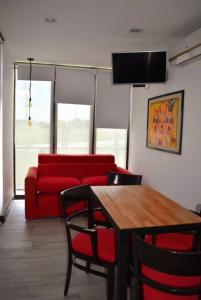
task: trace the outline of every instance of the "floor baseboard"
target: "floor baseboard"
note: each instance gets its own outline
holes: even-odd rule
[[[4,216],[0,216],[0,222],[3,223],[5,222],[5,217]]]
[[[0,221],[1,223],[5,223],[7,217],[9,213],[11,207],[13,203],[14,198],[13,196],[9,203],[3,214],[4,215],[0,215]]]

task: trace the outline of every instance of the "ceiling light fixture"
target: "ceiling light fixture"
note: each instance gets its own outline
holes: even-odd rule
[[[135,27],[137,28],[133,28],[128,31],[131,33],[142,33],[143,31],[143,29],[139,28]]]
[[[55,23],[57,19],[53,17],[47,17],[43,19],[45,20],[45,21],[49,23]]]
[[[30,65],[29,72],[29,95],[28,110],[29,115],[28,118],[28,126],[32,126],[31,115],[32,100],[31,93],[32,76],[32,62],[35,60],[32,58],[27,58],[27,59],[29,62],[29,67]]]

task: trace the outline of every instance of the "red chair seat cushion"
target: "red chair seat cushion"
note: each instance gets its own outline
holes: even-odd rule
[[[95,231],[97,232],[98,248],[98,255],[99,259],[106,262],[113,263],[116,261],[116,235],[114,229],[109,229],[99,228]],[[92,244],[90,235],[83,233],[79,233],[73,238],[72,243],[72,249],[77,252],[88,256],[93,256]]]
[[[93,176],[91,177],[85,177],[81,179],[81,183],[84,184],[93,185],[97,186],[100,185],[108,185],[108,180],[107,176]]]
[[[73,177],[66,177],[48,176],[42,176],[44,177],[39,177],[37,184],[37,188],[40,193],[49,193],[47,194],[53,193],[57,193],[61,192],[61,191],[75,186],[80,185],[80,181],[77,178]]]
[[[173,250],[178,251],[191,251],[193,247],[194,237],[196,237],[192,234],[176,233],[166,233],[162,234],[157,234],[156,241],[156,246],[160,247],[161,248]],[[147,235],[146,237],[146,241],[149,243],[152,243],[152,239],[151,235]]]
[[[94,214],[94,221],[107,222],[108,222],[107,218],[106,217],[103,213],[102,211],[95,211]]]
[[[186,277],[178,276],[162,273],[158,271],[152,269],[146,266],[143,266],[142,269],[143,274],[147,276],[147,277],[156,281],[164,284],[183,287],[188,286],[194,285],[198,285],[201,283],[201,279],[199,276],[191,277]],[[144,284],[143,287],[144,300],[161,300],[159,299],[166,300],[199,300],[199,296],[195,295],[191,296],[183,296],[167,294],[167,293],[157,290],[148,286]]]

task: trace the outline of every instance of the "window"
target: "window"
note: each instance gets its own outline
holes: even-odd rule
[[[38,166],[38,153],[50,153],[54,152],[62,154],[88,154],[93,151],[100,154],[114,154],[116,162],[119,166],[126,167],[127,135],[127,131],[129,115],[129,86],[125,87],[115,86],[111,84],[111,71],[106,71],[78,68],[33,64],[32,69],[32,104],[31,111],[32,127],[28,126],[29,79],[30,73],[29,65],[25,64],[18,64],[16,68],[15,103],[15,181],[16,195],[24,193],[24,182],[28,169],[32,166]],[[94,134],[96,137],[94,141]]]
[[[126,159],[127,139],[127,130],[125,129],[113,129],[97,128],[96,133],[96,153],[99,154],[112,154],[115,156],[115,160],[116,164],[120,166],[125,168],[126,166]]]
[[[57,153],[76,154],[88,154],[90,151],[90,116],[91,106],[89,105],[70,104],[58,103],[57,106]]]
[[[29,81],[23,80],[17,80],[16,84],[15,125],[15,172],[16,194],[20,194],[20,190],[24,190],[24,180],[28,170],[30,166],[37,166],[38,153],[50,153],[50,119],[51,97],[51,82],[45,81],[32,81],[32,104],[31,111],[32,127],[28,126],[28,110],[29,88]]]

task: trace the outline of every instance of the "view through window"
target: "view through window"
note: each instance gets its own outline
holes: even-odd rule
[[[58,103],[57,110],[57,153],[76,154],[87,154],[90,152],[89,148],[90,148],[90,117],[91,106],[89,105],[70,104]]]
[[[50,121],[51,99],[51,82],[47,81],[32,81],[32,103],[31,112],[32,126],[28,126],[28,119],[29,81],[17,80],[16,85],[15,117],[15,174],[16,190],[16,194],[20,194],[20,190],[24,190],[24,180],[28,170],[30,166],[37,166],[37,158],[39,153],[50,153]]]
[[[126,166],[126,159],[127,139],[127,130],[125,129],[113,129],[101,128],[97,128],[96,133],[96,153],[99,154],[112,154],[115,156],[115,160],[116,164],[120,166],[125,168]]]

